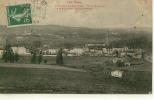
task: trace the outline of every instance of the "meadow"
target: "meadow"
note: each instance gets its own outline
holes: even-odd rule
[[[87,72],[76,72],[72,71],[41,68],[42,69],[36,68],[21,68],[12,68],[11,66],[6,68],[1,66],[3,65],[1,63],[0,66],[0,93],[50,93],[55,94],[59,93],[66,94],[74,93],[81,94],[93,94],[97,93],[104,94],[115,94],[119,93],[124,94],[146,94],[152,91],[152,74],[151,70],[142,71],[145,69],[139,71],[140,67],[138,66],[138,69],[134,70],[129,70],[123,69],[125,72],[124,77],[121,79],[115,78],[110,75],[112,70],[117,69],[117,67],[111,66],[105,66],[105,61],[112,59],[109,57],[77,57],[64,57],[64,67],[79,69],[83,69]],[[47,65],[51,65],[51,67],[55,65],[55,57],[50,57],[49,56]],[[151,68],[151,64],[147,64],[146,68]],[[144,69],[146,65],[142,65],[141,68],[144,66]],[[37,63],[33,65],[37,66]],[[12,64],[13,65],[17,63]],[[133,68],[128,68],[131,69]]]

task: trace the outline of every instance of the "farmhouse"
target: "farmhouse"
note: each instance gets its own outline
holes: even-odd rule
[[[20,55],[30,55],[30,54],[26,48],[24,47],[11,47],[11,48],[14,54],[15,53],[16,53]]]
[[[49,54],[52,55],[56,55],[58,51],[57,49],[48,49]]]
[[[72,54],[76,54],[74,55],[79,56],[83,55],[84,51],[84,49],[80,48],[73,48],[72,51],[71,49],[69,53]]]
[[[56,56],[57,55],[58,49],[46,49],[48,50],[44,50],[43,53],[44,57],[45,55]]]
[[[3,53],[4,50],[1,48],[0,49],[0,59],[2,59]]]
[[[112,60],[113,64],[116,64],[118,61],[123,62],[124,62],[124,58],[115,58]]]
[[[88,48],[90,51],[92,49],[97,50],[101,50],[107,45],[105,44],[85,44],[85,48]]]
[[[113,77],[122,78],[123,75],[123,71],[119,70],[115,70],[111,72],[111,76]]]

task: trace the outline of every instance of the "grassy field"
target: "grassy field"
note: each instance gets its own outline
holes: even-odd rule
[[[81,72],[77,72],[58,70],[40,69],[26,68],[28,69],[22,68],[4,68],[0,67],[0,93],[62,93],[66,94],[71,93],[83,93],[81,94],[90,93],[101,93],[105,94],[114,93],[114,94],[118,93],[127,94],[125,93],[131,94],[146,93],[150,92],[152,87],[151,84],[151,80],[135,80],[130,81],[119,79],[114,78],[109,76],[109,71],[106,71],[106,70],[93,73],[94,72],[87,72],[85,73]],[[142,76],[145,74],[143,73],[137,73],[137,76]],[[135,77],[130,77],[133,78]]]
[[[113,57],[100,57],[80,56],[72,57],[64,56],[63,58],[64,66],[74,68],[80,69],[93,70],[97,70],[105,68],[106,69],[113,69],[111,70],[118,69],[122,70],[139,71],[144,71],[151,72],[152,68],[152,63],[146,62],[148,61],[143,61],[143,64],[138,65],[134,65],[130,67],[118,67],[112,64],[107,64],[108,62],[112,63],[112,61]],[[56,57],[51,56],[49,57],[43,57],[42,63],[40,64],[44,64],[43,60],[47,60],[47,65],[56,65]],[[20,59],[18,63],[23,63],[30,64],[31,62],[31,57],[29,56],[25,57],[20,57]],[[0,60],[0,63],[5,61]]]
[[[81,93],[88,90],[85,89],[89,89],[88,91],[90,91],[91,89],[92,83],[89,83],[91,79],[87,74],[74,72],[64,71],[60,71],[44,69],[31,69],[13,68],[0,68],[0,92],[3,93]],[[83,87],[84,89],[83,91]]]
[[[105,67],[105,62],[110,60],[111,61],[112,61],[112,57],[95,57],[85,56],[81,56],[71,57],[65,56],[63,57],[64,65],[65,65],[69,67],[78,68],[82,68],[97,67],[101,66]],[[57,64],[55,63],[56,61],[56,57],[45,57],[43,58],[48,60],[48,64]]]
[[[144,63],[140,65],[135,65],[128,67],[118,67],[112,64],[107,65],[108,61],[109,63],[113,63],[112,62],[113,57],[93,57],[87,56],[73,57],[69,57],[65,56],[64,58],[63,56],[64,61],[64,65],[68,67],[75,68],[80,68],[88,70],[92,70],[107,69],[112,69],[110,70],[119,69],[123,70],[138,71],[144,71],[151,72],[152,68],[152,63],[150,63],[146,61],[144,61]],[[43,58],[48,60],[48,64],[56,64],[56,57],[45,57]]]
[[[117,67],[109,66],[105,66],[105,62],[112,59],[109,57],[64,57],[64,65],[65,67],[69,67],[77,69],[83,69],[87,71],[85,72],[76,72],[64,70],[47,69],[31,68],[19,68],[8,68],[2,67],[2,64],[0,64],[0,93],[66,93],[64,94],[73,93],[83,93],[81,94],[90,93],[101,93],[105,94],[112,93],[117,94],[115,93],[130,94],[146,94],[151,91],[152,91],[152,73],[153,72],[149,71],[152,65],[148,63],[149,64],[146,63],[140,66],[136,66],[136,70],[129,70],[125,71],[125,75],[122,79],[112,78],[110,74],[113,69],[111,68],[115,68]],[[48,65],[54,66],[55,62],[55,57],[50,58],[46,58],[44,59],[48,59]],[[145,67],[146,64],[147,71],[142,71]],[[141,68],[144,67],[142,70],[136,71]],[[129,69],[133,69],[131,66]]]

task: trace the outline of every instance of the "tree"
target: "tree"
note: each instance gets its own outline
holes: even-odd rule
[[[15,53],[14,55],[14,59],[17,63],[19,59],[19,54],[17,53]]]
[[[63,65],[63,60],[62,51],[62,47],[57,53],[56,63],[61,65],[62,63]]]
[[[36,62],[36,52],[33,52],[32,54],[31,63],[35,64]]]
[[[13,52],[9,52],[10,60],[11,63],[14,63],[15,59],[14,54]]]
[[[2,57],[2,58],[6,63],[8,61],[7,56],[7,54],[5,50],[4,51]]]
[[[9,44],[8,43],[5,47],[5,49],[3,53],[3,58],[2,59],[6,62],[10,61],[12,64],[14,61],[14,54],[11,48],[11,45]]]
[[[40,64],[42,61],[42,51],[40,51],[38,58],[38,63]]]

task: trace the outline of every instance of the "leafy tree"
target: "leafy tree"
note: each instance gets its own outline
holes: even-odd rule
[[[17,63],[19,59],[19,54],[17,53],[15,53],[14,55],[14,59]]]
[[[31,63],[36,64],[36,52],[33,52],[32,54]]]
[[[2,55],[3,58],[2,58],[5,62],[9,62],[8,61],[12,63],[14,62],[14,54],[11,48],[11,45],[9,44],[8,43],[5,47],[5,49],[3,53],[3,57]]]
[[[38,63],[40,64],[42,61],[42,51],[40,51],[38,58]]]
[[[63,58],[62,53],[62,49],[60,49],[57,53],[56,63],[59,64],[63,64]]]

